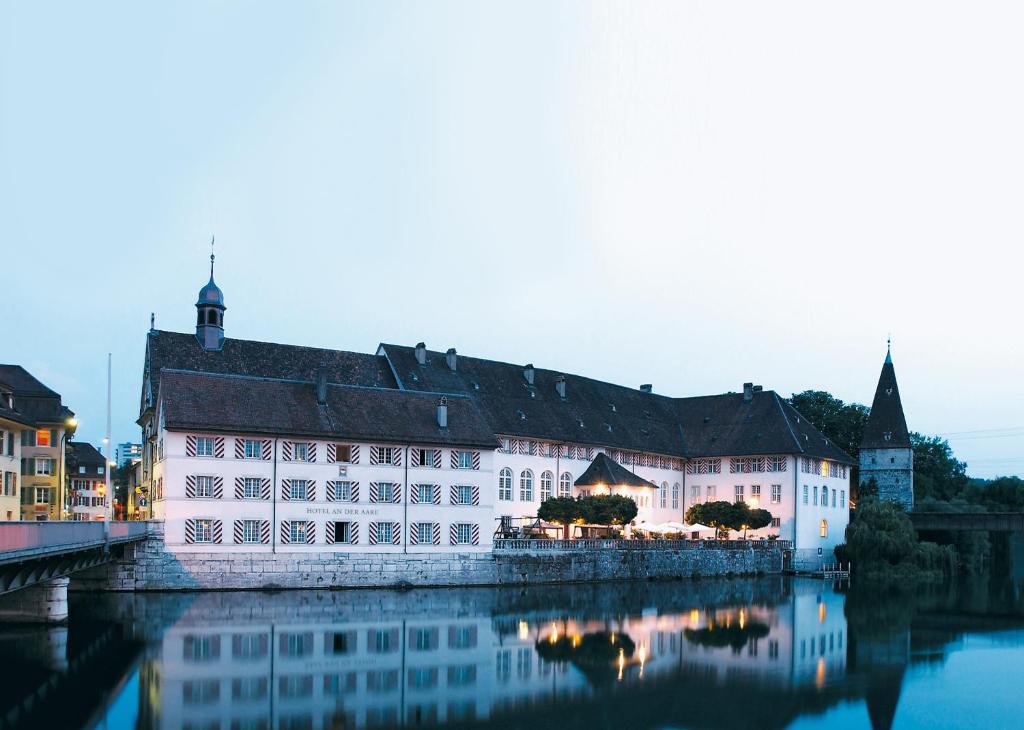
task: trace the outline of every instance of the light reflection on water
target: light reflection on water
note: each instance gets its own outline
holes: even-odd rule
[[[848,595],[818,580],[771,578],[737,580],[490,589],[78,596],[69,629],[0,632],[0,658],[27,671],[2,700],[23,713],[17,727],[128,727],[182,729],[431,727],[640,728],[781,728],[789,726],[873,727],[924,727],[901,697],[906,685],[939,680],[949,654],[996,642],[1022,658],[1024,616],[1014,591],[994,602],[951,587],[909,596]],[[44,700],[26,710],[25,693],[41,684],[52,685]]]

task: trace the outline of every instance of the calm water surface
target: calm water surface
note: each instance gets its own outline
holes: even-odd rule
[[[587,728],[1018,728],[1024,707],[1024,607],[1019,584],[988,581],[917,591],[911,596],[864,595],[814,580],[773,578],[502,589],[75,596],[67,628],[0,628],[0,653],[5,679],[0,688],[2,727],[220,729],[419,727],[580,729]]]

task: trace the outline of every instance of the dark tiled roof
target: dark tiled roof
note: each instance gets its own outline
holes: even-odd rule
[[[0,419],[4,419],[18,423],[27,426],[36,426],[35,422],[27,415],[17,410],[13,410],[2,405],[0,405]]]
[[[50,396],[60,398],[58,394],[43,384],[19,365],[8,365],[0,364],[0,382],[11,388],[16,395],[35,395]]]
[[[603,453],[599,453],[584,472],[573,484],[578,487],[610,486],[619,485],[657,488],[658,485],[643,479],[617,463]]]
[[[69,465],[80,466],[105,466],[106,460],[102,454],[92,445],[86,442],[68,442],[68,455]]]
[[[162,368],[271,378],[313,381],[318,367],[326,367],[328,382],[339,384],[386,388],[396,388],[396,383],[385,358],[376,355],[255,341],[226,338],[220,351],[208,351],[202,348],[195,335],[163,331],[151,331],[147,339],[147,354],[153,378]]]
[[[905,448],[910,446],[909,434],[901,401],[894,369],[891,358],[887,356],[880,375],[870,413],[862,435],[860,448]],[[891,438],[886,439],[887,433]]]
[[[670,455],[683,455],[683,441],[670,398],[584,377],[538,368],[534,368],[534,384],[531,388],[523,375],[524,366],[458,355],[456,372],[449,370],[443,353],[428,351],[426,365],[420,366],[416,360],[414,348],[387,344],[381,346],[406,389],[461,393],[477,399],[495,434],[590,444]],[[566,379],[566,398],[562,400],[555,387],[560,375]]]
[[[314,382],[305,382],[163,370],[160,388],[166,428],[291,436],[302,436],[402,443],[450,445],[496,448],[497,441],[474,401],[468,398],[450,397],[448,403],[448,429],[438,428],[436,411],[440,395],[350,386],[328,385],[326,406],[317,405]]]

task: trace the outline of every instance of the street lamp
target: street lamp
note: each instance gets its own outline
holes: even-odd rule
[[[57,485],[58,493],[58,520],[65,520],[68,512],[66,503],[67,499],[67,491],[65,481],[67,478],[67,472],[65,464],[66,460],[66,442],[69,437],[73,435],[77,428],[79,421],[74,415],[70,415],[65,420],[60,445],[60,460],[58,466],[58,481]]]

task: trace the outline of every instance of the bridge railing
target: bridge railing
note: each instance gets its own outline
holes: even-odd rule
[[[546,539],[521,539],[495,538],[493,546],[494,551],[585,551],[608,550],[684,550],[717,549],[739,550],[744,549],[765,550],[775,548],[787,551],[791,546],[789,541],[779,540],[724,540],[624,539],[574,539],[568,540]]]
[[[107,540],[104,522],[50,521],[0,522],[0,560],[16,559],[28,555],[69,551],[103,544]],[[144,537],[147,531],[147,523],[139,521],[131,522],[109,522],[109,541],[114,544]]]

